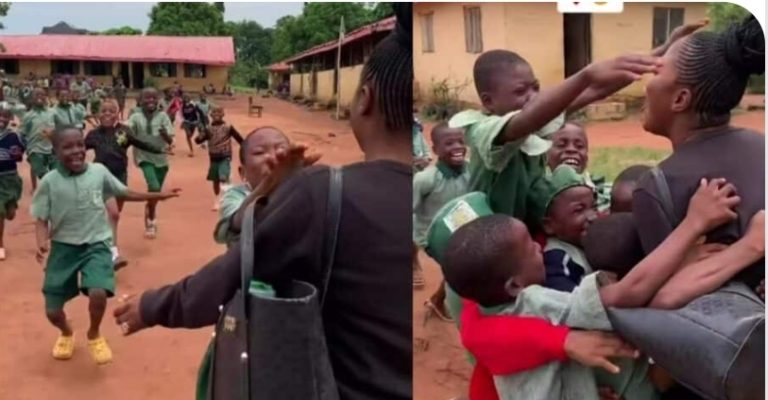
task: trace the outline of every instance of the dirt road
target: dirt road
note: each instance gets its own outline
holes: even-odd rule
[[[73,359],[65,362],[55,360],[49,355],[57,332],[45,319],[42,292],[42,266],[35,261],[34,224],[29,214],[30,190],[28,164],[24,161],[21,172],[25,180],[24,193],[17,218],[8,224],[5,243],[9,258],[0,265],[0,399],[17,400],[55,399],[59,400],[92,399],[128,400],[149,399],[187,400],[193,398],[197,370],[213,328],[189,330],[150,329],[128,338],[122,336],[110,315],[117,301],[109,302],[102,330],[114,351],[114,363],[99,368],[92,360],[85,345],[85,332],[88,326],[87,299],[81,297],[71,302],[66,308],[76,333],[77,347]],[[131,263],[117,275],[117,296],[171,283],[193,272],[224,251],[224,247],[214,243],[211,237],[217,214],[211,210],[213,195],[210,183],[205,180],[208,164],[207,153],[199,150],[194,158],[187,158],[182,130],[177,129],[177,150],[172,159],[166,188],[183,188],[182,197],[160,204],[158,211],[159,237],[152,242],[143,238],[143,203],[129,203],[124,210],[120,227],[120,251]],[[236,100],[213,100],[226,107],[226,119],[244,134],[258,126],[271,125],[282,129],[292,140],[306,142],[325,154],[321,161],[334,165],[363,160],[347,122],[333,120],[327,112],[310,112],[300,107],[276,99],[258,99],[264,107],[263,118],[247,117],[247,97]],[[129,187],[141,190],[146,188],[139,170],[132,166],[129,170]],[[233,161],[233,178],[237,183],[236,170],[237,161]]]

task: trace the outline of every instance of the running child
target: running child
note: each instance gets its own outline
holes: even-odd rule
[[[255,191],[269,171],[268,160],[274,159],[279,152],[288,150],[290,142],[283,132],[273,127],[262,127],[254,130],[246,136],[240,146],[239,153],[240,164],[237,171],[244,183],[233,186],[224,192],[221,198],[219,213],[219,219],[214,231],[214,238],[217,243],[225,244],[229,247],[238,242],[245,209],[259,197],[260,193]]]
[[[567,121],[563,126],[551,136],[552,146],[547,154],[547,162],[549,170],[553,171],[560,165],[564,164],[573,167],[577,173],[582,174],[588,185],[594,189],[596,196],[596,206],[599,213],[607,213],[611,204],[611,184],[607,182],[604,177],[593,176],[587,171],[589,158],[589,142],[584,127],[579,123],[575,121]]]
[[[53,109],[54,125],[54,129],[58,129],[64,126],[74,126],[80,129],[84,129],[87,115],[87,110],[80,104],[72,101],[73,99],[72,93],[67,88],[58,92],[58,103]]]
[[[158,91],[153,88],[144,88],[138,100],[142,111],[131,115],[126,124],[130,129],[140,140],[157,148],[164,148],[173,144],[174,129],[168,114],[158,109]],[[149,192],[156,193],[161,192],[169,168],[167,154],[157,154],[134,147],[134,162],[142,170]],[[157,235],[156,213],[157,201],[149,200],[145,208],[145,238],[154,239]]]
[[[112,93],[117,102],[118,108],[118,120],[124,120],[125,118],[124,112],[127,93],[127,89],[121,77],[116,79],[116,83],[112,89]]]
[[[438,158],[436,164],[428,167],[422,171],[415,174],[413,180],[413,237],[415,254],[413,263],[414,273],[414,288],[423,287],[424,282],[417,256],[419,246],[424,249],[427,245],[427,231],[436,213],[449,201],[466,193],[469,185],[470,176],[465,164],[466,148],[464,140],[464,133],[461,129],[451,128],[444,122],[432,128],[431,135],[434,152]],[[443,320],[451,320],[444,308],[445,291],[442,283],[436,292],[425,302],[425,306]]]
[[[640,307],[648,304],[663,285],[680,269],[685,255],[698,237],[718,226],[736,218],[736,213],[731,209],[739,202],[731,185],[724,185],[724,180],[717,179],[708,183],[703,180],[692,200],[683,224],[670,235],[660,247],[643,260],[621,281],[613,283],[604,275],[596,274],[587,275],[572,293],[556,291],[542,287],[546,275],[539,247],[532,239],[525,225],[518,220],[502,215],[482,217],[459,228],[450,240],[445,259],[444,271],[447,282],[463,297],[478,302],[490,314],[526,315],[543,317],[554,323],[584,329],[611,330],[611,325],[604,311],[604,307]],[[594,399],[598,398],[594,371],[575,363],[554,362],[522,373],[495,377],[495,384],[501,399],[558,399],[563,398]],[[707,268],[734,263],[734,254],[738,255],[736,263],[744,266],[761,257],[764,249],[761,219],[765,215],[760,213],[745,239],[747,243],[736,252],[720,253],[704,261]],[[625,382],[621,395],[627,400],[655,398],[655,393],[640,365],[640,371],[624,369],[618,377]]]
[[[214,212],[218,210],[220,206],[220,201],[221,185],[229,183],[231,168],[231,156],[232,154],[231,143],[232,138],[242,145],[243,138],[234,127],[223,120],[224,116],[224,108],[220,106],[214,106],[211,112],[212,122],[204,132],[195,139],[195,142],[199,144],[207,141],[210,163],[207,179],[213,183],[213,190],[216,197],[213,208]]]
[[[110,173],[120,181],[123,185],[127,185],[128,162],[127,149],[131,146],[153,154],[161,154],[165,152],[164,148],[142,141],[131,131],[129,127],[119,122],[119,109],[116,100],[107,100],[102,103],[99,115],[99,125],[88,133],[85,139],[86,150],[94,150],[95,155],[94,162],[104,165]],[[120,214],[123,208],[124,200],[120,198],[112,198],[106,201],[106,207],[113,230],[113,240],[111,248],[114,267],[117,270],[127,265],[127,261],[120,256],[118,248],[118,226]]]
[[[18,173],[17,164],[22,161],[24,147],[18,135],[10,129],[10,123],[13,118],[11,111],[4,108],[0,110],[0,261],[4,261],[7,257],[4,244],[4,232],[5,220],[10,221],[14,219],[18,205],[22,192],[22,181]]]
[[[191,99],[190,94],[184,94],[181,108],[182,122],[181,126],[185,132],[189,150],[188,157],[193,157],[194,153],[192,141],[197,128],[201,127],[204,118],[201,110]],[[203,134],[202,129],[199,134]]]
[[[55,125],[53,113],[47,106],[48,101],[45,91],[39,88],[32,91],[32,108],[23,116],[20,126],[19,132],[22,140],[25,144],[27,153],[27,159],[31,168],[30,172],[33,192],[37,187],[37,180],[42,178],[48,171],[52,169],[55,163],[55,159],[52,153],[52,148],[50,137],[54,129]]]
[[[199,96],[199,100],[196,104],[202,113],[203,119],[202,123],[204,128],[209,124],[209,116],[211,108],[214,105],[210,101],[209,102],[205,93],[201,93]]]
[[[41,181],[32,201],[32,215],[36,220],[37,260],[42,263],[50,249],[46,266],[43,288],[46,312],[49,321],[60,330],[60,335],[56,341],[52,354],[55,359],[66,360],[72,357],[75,345],[74,334],[64,311],[65,304],[80,293],[89,296],[90,327],[87,333],[88,347],[94,360],[99,364],[109,363],[113,355],[99,329],[108,298],[114,296],[115,282],[111,256],[108,244],[112,234],[105,209],[104,200],[112,197],[120,197],[127,201],[164,200],[178,196],[178,189],[165,193],[141,193],[131,191],[117,179],[101,164],[92,164],[85,161],[86,149],[82,132],[74,127],[63,127],[52,136],[59,166]]]

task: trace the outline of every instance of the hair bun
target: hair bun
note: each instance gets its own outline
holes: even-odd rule
[[[410,46],[412,42],[412,22],[413,18],[412,11],[412,3],[398,2],[392,4],[397,22],[394,32],[399,42],[403,43]]]
[[[745,75],[763,74],[765,70],[765,38],[761,26],[755,17],[752,15],[739,24],[733,24],[724,34],[725,55],[728,63],[739,72]]]

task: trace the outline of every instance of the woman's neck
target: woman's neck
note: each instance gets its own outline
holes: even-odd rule
[[[388,140],[383,140],[369,146],[364,150],[365,158],[364,156],[365,161],[372,161],[387,160],[409,165],[413,162],[412,149],[412,141],[409,139],[404,141],[391,138]]]
[[[703,128],[696,128],[688,126],[672,129],[670,132],[669,138],[672,144],[673,150],[675,150],[684,144],[697,137],[711,133],[721,131],[728,128],[729,125],[726,121],[726,123],[714,126]]]

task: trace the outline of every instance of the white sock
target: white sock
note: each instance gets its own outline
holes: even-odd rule
[[[116,246],[112,246],[111,249],[113,260],[119,257],[119,252],[117,247]]]

